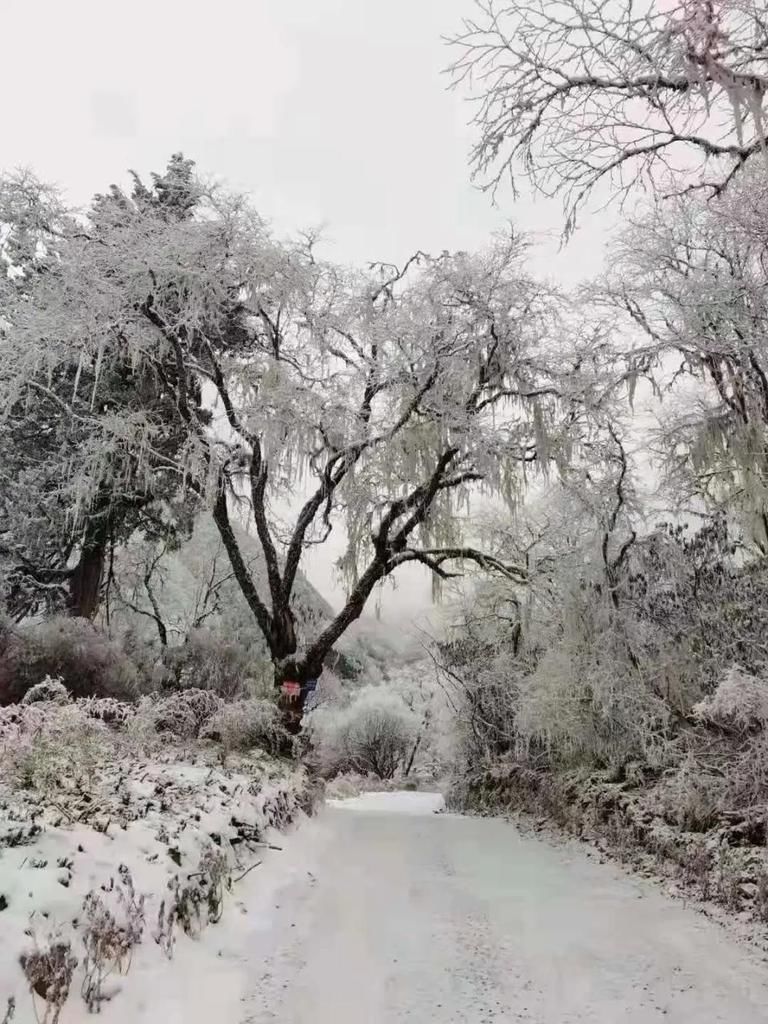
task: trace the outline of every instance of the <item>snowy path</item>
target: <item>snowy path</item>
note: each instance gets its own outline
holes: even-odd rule
[[[327,811],[314,838],[312,859],[276,897],[270,928],[251,932],[241,1024],[349,1024],[534,1022],[538,1024],[646,1024],[657,1020],[679,1024],[753,1024],[768,1020],[768,969],[708,920],[611,866],[596,864],[577,848],[556,849],[534,838],[522,836],[504,821],[424,814],[387,813],[387,796]]]

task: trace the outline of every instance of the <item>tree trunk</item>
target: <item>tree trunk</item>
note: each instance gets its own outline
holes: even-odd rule
[[[300,732],[307,695],[305,684],[307,680],[306,674],[301,671],[301,666],[297,664],[295,660],[288,658],[275,665],[274,679],[275,685],[278,690],[278,704],[283,716],[283,724],[287,732],[295,736]],[[283,691],[283,683],[299,683],[300,691],[298,695],[291,695]]]
[[[271,630],[271,648],[274,657],[280,660],[291,658],[296,653],[297,647],[296,622],[294,613],[287,604],[273,611]]]
[[[73,617],[80,617],[92,620],[98,612],[101,598],[101,587],[107,552],[107,530],[103,527],[96,527],[91,536],[87,535],[77,564],[69,580],[69,599],[68,614]]]
[[[275,685],[280,689],[279,704],[283,712],[285,728],[294,735],[300,731],[307,695],[304,684],[310,680],[318,680],[323,670],[325,660],[336,641],[361,614],[366,601],[375,585],[386,573],[386,563],[375,558],[353,590],[344,608],[316,639],[300,659],[292,657],[296,650],[296,639],[293,630],[287,638],[293,647],[275,664]],[[292,697],[282,692],[283,682],[299,682],[301,689],[299,697]]]
[[[404,772],[404,778],[408,777],[413,767],[414,762],[422,741],[423,735],[423,731],[420,731],[418,734],[414,744]]]

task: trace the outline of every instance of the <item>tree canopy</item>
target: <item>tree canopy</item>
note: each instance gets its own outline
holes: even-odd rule
[[[246,197],[206,186],[179,155],[148,189],[137,177],[130,195],[115,187],[82,217],[37,183],[27,208],[40,235],[23,260],[7,248],[16,286],[3,337],[2,400],[11,421],[28,430],[31,417],[45,415],[56,437],[44,459],[47,482],[21,465],[4,494],[9,507],[24,485],[61,510],[65,544],[57,566],[88,543],[88,529],[102,518],[125,535],[136,528],[135,510],[153,509],[161,521],[175,520],[174,507],[186,501],[211,510],[235,574],[281,677],[316,677],[330,647],[358,615],[377,584],[406,562],[418,562],[441,580],[466,560],[520,580],[525,571],[464,543],[458,513],[472,489],[514,500],[527,476],[569,463],[602,428],[598,410],[609,387],[594,335],[571,335],[560,297],[525,273],[525,244],[513,234],[497,238],[484,252],[413,256],[403,267],[375,264],[363,272],[321,260],[310,237],[278,241]],[[291,600],[301,559],[307,547],[324,541],[343,520],[349,542],[342,563],[350,591],[345,607],[299,651]],[[251,524],[263,552],[268,587],[259,589],[240,550],[232,519]],[[20,215],[9,208],[10,240],[27,237]],[[288,523],[278,510],[287,497],[298,511]]]

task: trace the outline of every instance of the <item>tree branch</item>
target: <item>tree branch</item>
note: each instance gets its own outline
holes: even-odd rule
[[[407,548],[395,556],[394,564],[399,565],[409,561],[419,561],[444,578],[460,576],[460,573],[448,573],[442,567],[445,561],[471,561],[484,570],[499,573],[515,583],[522,584],[528,583],[530,578],[527,571],[519,567],[506,564],[497,558],[472,547],[471,546],[421,549]]]
[[[235,577],[267,643],[273,657],[279,657],[281,653],[276,650],[273,632],[273,620],[267,608],[260,598],[252,576],[244,560],[230,523],[227,502],[225,478],[223,472],[219,474],[215,503],[213,510],[213,517],[230,560]]]

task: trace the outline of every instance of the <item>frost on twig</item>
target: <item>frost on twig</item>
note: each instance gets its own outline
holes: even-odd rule
[[[519,176],[527,176],[543,193],[564,195],[567,236],[573,231],[580,206],[605,178],[615,196],[625,196],[637,185],[656,183],[686,162],[694,185],[718,194],[754,155],[766,154],[765,96],[768,85],[764,56],[768,40],[768,25],[757,6],[737,0],[679,0],[668,5],[646,0],[636,3],[605,4],[604,0],[534,0],[525,4],[510,4],[500,0],[476,0],[476,14],[451,41],[458,55],[450,69],[455,83],[469,88],[478,136],[472,155],[475,173],[492,190],[507,178],[515,188]],[[711,179],[702,174],[707,164],[713,165]]]
[[[98,1012],[103,1002],[111,998],[114,993],[106,988],[107,978],[116,973],[124,976],[130,968],[133,950],[141,940],[144,927],[144,897],[136,895],[130,870],[122,864],[119,870],[120,881],[104,888],[102,894],[94,891],[86,896],[83,907],[84,925],[82,940],[85,948],[84,975],[81,992],[89,1011]],[[108,906],[105,898],[109,893],[116,896],[114,910]]]

